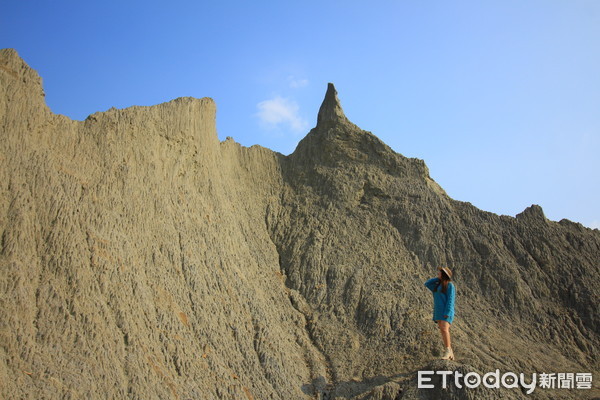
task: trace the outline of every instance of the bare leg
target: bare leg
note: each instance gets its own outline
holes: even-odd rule
[[[441,333],[443,342],[446,348],[450,348],[451,346],[451,340],[450,333],[449,328],[450,330],[450,325],[447,321],[439,320],[438,323],[439,328]]]

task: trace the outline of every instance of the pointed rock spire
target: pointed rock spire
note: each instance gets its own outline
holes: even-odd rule
[[[349,122],[344,113],[339,100],[337,96],[337,92],[333,84],[334,83],[328,83],[327,91],[323,102],[318,113],[317,126],[327,122],[339,123],[340,122]]]

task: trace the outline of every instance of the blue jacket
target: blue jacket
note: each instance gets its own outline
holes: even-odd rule
[[[433,321],[444,320],[452,323],[454,316],[455,291],[456,292],[454,284],[449,281],[446,294],[442,293],[442,285],[440,284],[436,291],[436,286],[441,279],[437,278],[432,278],[425,282],[425,286],[433,292],[434,304]]]

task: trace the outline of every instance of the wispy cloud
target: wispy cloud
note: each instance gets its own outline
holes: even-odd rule
[[[305,131],[308,126],[308,122],[299,115],[299,107],[297,103],[291,99],[275,96],[274,98],[260,102],[257,105],[258,110],[257,115],[261,124],[268,129],[287,127],[295,133]]]
[[[297,78],[293,76],[289,76],[288,79],[289,84],[290,88],[296,89],[306,87],[309,83],[308,79],[297,79]]]

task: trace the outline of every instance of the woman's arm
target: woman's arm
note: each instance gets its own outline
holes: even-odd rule
[[[435,289],[439,280],[439,278],[435,277],[436,278],[432,278],[426,281],[424,285],[431,291],[433,292]]]
[[[453,316],[454,314],[455,292],[456,292],[455,287],[453,283],[449,283],[447,287],[447,294],[446,292],[447,297],[446,306],[444,312],[444,316],[447,317]]]

